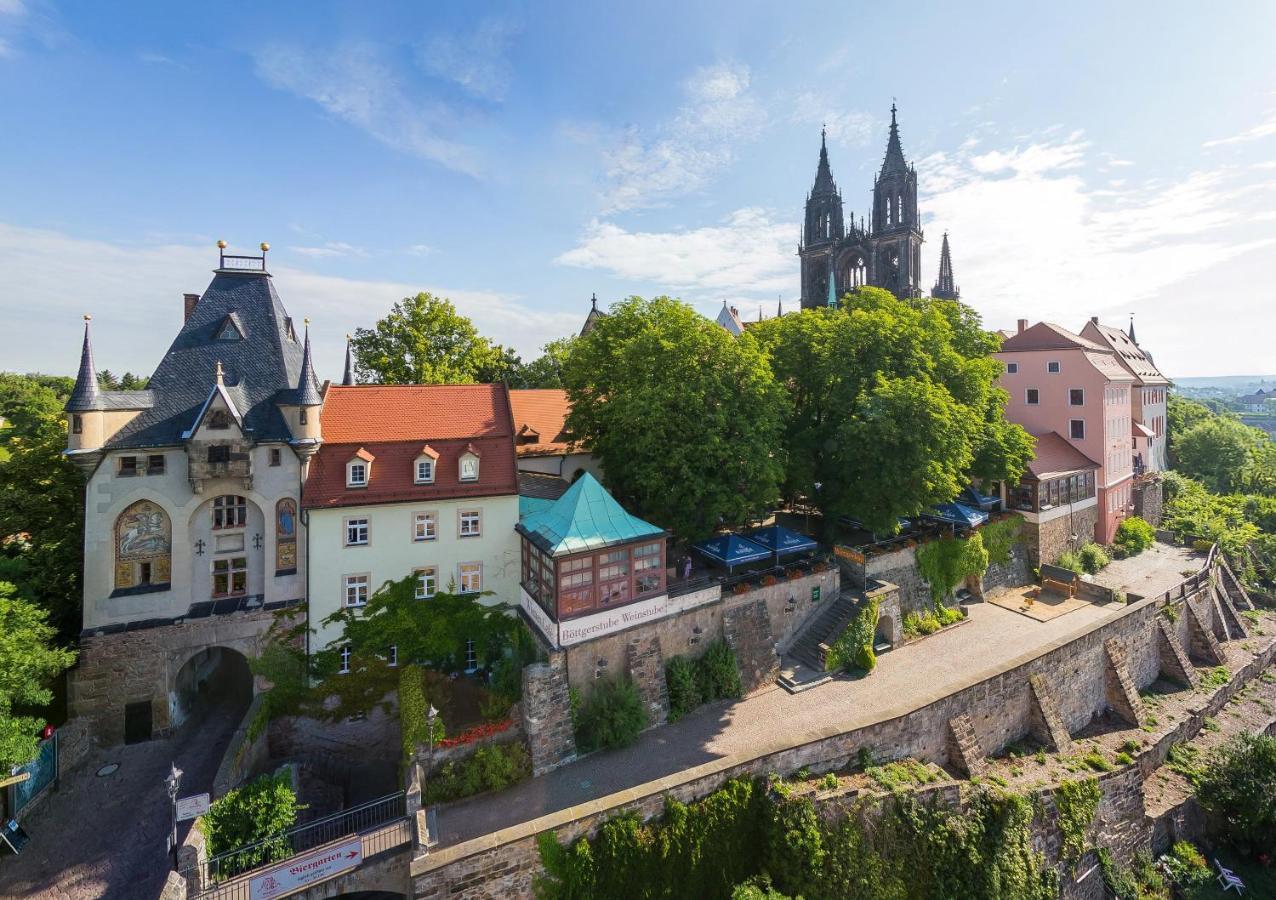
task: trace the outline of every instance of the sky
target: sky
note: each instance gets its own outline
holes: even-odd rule
[[[0,0],[0,370],[75,373],[83,314],[92,313],[98,368],[149,374],[180,327],[182,293],[203,291],[217,263],[217,239],[244,253],[270,242],[269,267],[289,314],[311,319],[320,378],[339,377],[345,334],[373,324],[397,299],[424,289],[450,298],[486,335],[531,359],[546,341],[578,331],[595,292],[602,306],[627,296],[677,295],[712,317],[726,299],[747,319],[797,307],[799,223],[826,125],[831,164],[849,213],[864,214],[886,142],[891,102],[897,103],[904,150],[919,172],[924,284],[934,281],[942,232],[949,231],[957,284],[990,328],[1043,318],[1077,331],[1091,314],[1122,326],[1134,315],[1139,340],[1171,377],[1276,372],[1276,82],[1276,3],[1243,0],[1220,10],[1200,3],[792,3],[752,2],[536,3],[108,3]]]

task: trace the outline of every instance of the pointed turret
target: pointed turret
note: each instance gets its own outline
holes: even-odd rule
[[[837,194],[837,187],[832,176],[828,157],[826,141],[826,130],[822,127],[821,134],[821,147],[817,169],[817,173],[812,191],[812,196],[823,194]]]
[[[944,232],[941,249],[941,257],[938,277],[932,290],[932,297],[951,300],[958,300],[960,295],[959,288],[955,285],[948,238],[948,233]]]
[[[91,315],[85,314],[84,319],[85,324],[80,365],[73,390],[64,408],[67,412],[80,412],[101,409],[101,394],[94,366],[90,329]]]
[[[302,362],[295,401],[296,405],[303,407],[318,406],[322,404],[322,397],[314,371],[312,360],[311,347],[308,329],[309,320],[306,318]]]
[[[777,317],[783,316],[782,298],[777,297]]]
[[[1133,319],[1133,315],[1131,313],[1128,330],[1128,336],[1131,342],[1137,344]]]
[[[596,293],[591,294],[591,309],[580,332],[580,336],[584,336],[593,330],[599,319],[606,315],[598,309],[597,302]]]
[[[348,333],[346,337],[347,341],[344,371],[342,384],[345,386],[353,386],[355,383],[353,367],[351,337]]]
[[[837,299],[835,281],[835,274],[832,259],[830,256],[828,271],[828,283],[827,306],[831,308],[836,308],[837,304]]]
[[[881,171],[883,175],[893,172],[904,172],[909,169],[905,160],[900,139],[896,115],[896,105],[892,102],[891,113],[891,122],[889,132],[888,144]]]

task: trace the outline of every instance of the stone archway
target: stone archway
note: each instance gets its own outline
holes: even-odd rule
[[[231,715],[237,718],[243,714],[251,702],[254,692],[254,680],[246,657],[239,651],[226,646],[214,645],[200,648],[188,656],[181,666],[175,669],[168,691],[169,728],[178,728],[187,723],[198,723],[212,708],[226,706],[231,707]]]
[[[888,613],[879,616],[874,635],[874,643],[875,649],[884,644],[888,645],[892,648],[900,641],[902,629],[896,617]]]

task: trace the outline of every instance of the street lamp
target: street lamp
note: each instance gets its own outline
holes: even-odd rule
[[[171,823],[170,840],[174,871],[178,865],[177,816],[177,800],[183,771],[176,767],[175,763],[171,763],[171,771],[165,779],[165,784],[170,802]]]

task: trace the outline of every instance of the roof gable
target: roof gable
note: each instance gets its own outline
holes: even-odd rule
[[[592,475],[585,473],[551,506],[531,512],[516,527],[534,543],[553,556],[581,552],[664,535],[664,530],[629,514],[602,486]]]
[[[1067,330],[1056,324],[1043,321],[1005,339],[1000,348],[1002,352],[1012,352],[1066,349],[1078,349],[1104,352],[1107,348]]]

